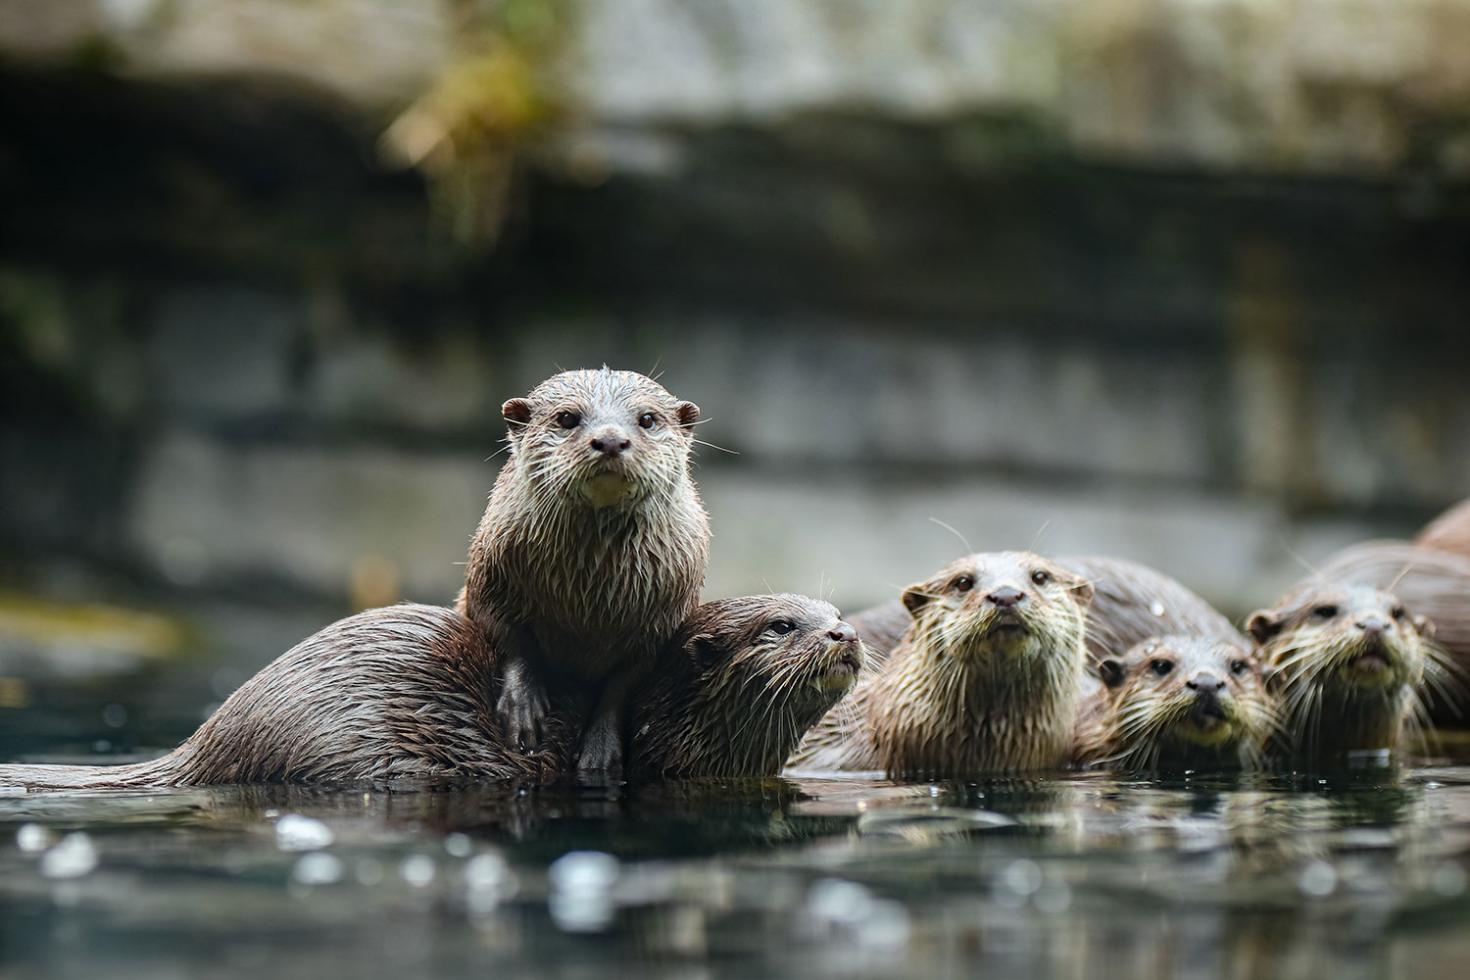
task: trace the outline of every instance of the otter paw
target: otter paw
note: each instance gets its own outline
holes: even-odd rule
[[[621,774],[623,759],[621,740],[614,731],[593,730],[588,732],[584,740],[578,762],[578,770],[582,773],[598,773],[615,777]]]
[[[538,686],[525,682],[523,678],[521,683],[506,683],[496,703],[496,709],[500,716],[506,735],[522,751],[533,751],[540,743],[544,720],[548,711],[548,703],[545,695]]]

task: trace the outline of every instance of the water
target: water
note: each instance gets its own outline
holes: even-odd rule
[[[1470,953],[1470,767],[1449,759],[1430,765],[1314,776],[1181,776],[1161,781],[1078,772],[975,782],[899,783],[873,778],[807,777],[646,787],[396,789],[261,787],[0,797],[0,973],[65,977],[545,975],[588,976],[611,970],[650,977],[942,975],[1188,977],[1457,975]],[[68,758],[88,749],[99,706],[11,712],[0,734],[0,758],[18,755],[15,731],[26,729],[25,751]],[[121,728],[101,723],[120,744],[159,734],[136,729],[138,712]]]

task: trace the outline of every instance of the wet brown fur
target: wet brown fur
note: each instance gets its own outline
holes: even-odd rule
[[[930,579],[905,590],[903,601],[913,621],[890,657],[867,670],[851,696],[838,704],[807,736],[789,764],[806,769],[882,770],[894,775],[937,775],[1045,768],[1062,764],[1068,756],[1085,656],[1084,626],[1091,585],[1035,554],[1010,552],[971,555],[953,562]],[[1007,615],[993,598],[1009,589],[1023,594]]]
[[[589,692],[606,685],[597,723],[615,728],[621,695],[608,689],[630,686],[696,606],[705,571],[709,540],[708,520],[688,468],[698,410],[641,374],[604,369],[562,372],[537,386],[526,399],[510,399],[502,410],[508,423],[510,454],[495,483],[469,550],[465,585],[455,607],[484,628],[493,646],[504,654],[506,671],[526,671],[531,717],[521,722],[534,742],[535,702],[544,691]],[[591,488],[609,472],[622,475],[628,495],[612,503],[588,499]],[[629,439],[630,449],[613,463],[588,446],[604,430]],[[567,429],[557,419],[565,411],[583,420]],[[637,422],[646,411],[656,418],[655,426],[645,430]]]

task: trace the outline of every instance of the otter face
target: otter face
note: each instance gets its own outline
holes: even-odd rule
[[[1391,691],[1400,687],[1417,685],[1423,680],[1426,656],[1423,642],[1432,636],[1432,626],[1421,617],[1411,616],[1400,601],[1390,593],[1363,586],[1315,588],[1293,596],[1276,609],[1258,611],[1249,618],[1248,629],[1265,650],[1268,680],[1290,692],[1321,683],[1364,693]]]
[[[1023,663],[1043,652],[1061,649],[1071,652],[1080,644],[1085,622],[1085,612],[1094,591],[1088,581],[1030,552],[1006,552],[974,554],[953,562],[934,577],[905,589],[902,599],[934,654],[963,662]]]
[[[581,502],[595,510],[640,501],[676,485],[687,476],[693,429],[700,411],[692,402],[678,400],[654,380],[633,372],[605,369],[560,372],[536,387],[527,398],[512,398],[502,406],[516,465],[535,489],[538,503],[553,499]]]
[[[1256,659],[1242,644],[1202,637],[1174,636],[1145,640],[1119,658],[1106,658],[1098,664],[1098,675],[1111,693],[1109,725],[1111,747],[1116,757],[1148,766],[1163,758],[1177,760],[1197,749],[1216,751],[1229,748],[1244,748],[1250,755],[1259,751],[1275,722]]]

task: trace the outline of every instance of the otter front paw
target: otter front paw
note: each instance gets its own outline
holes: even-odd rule
[[[507,668],[496,706],[505,734],[520,751],[533,751],[540,743],[544,720],[550,708],[543,688],[523,669]]]
[[[623,749],[619,733],[614,726],[598,725],[589,729],[584,738],[578,762],[579,773],[604,775],[616,778],[621,774],[623,762]]]

